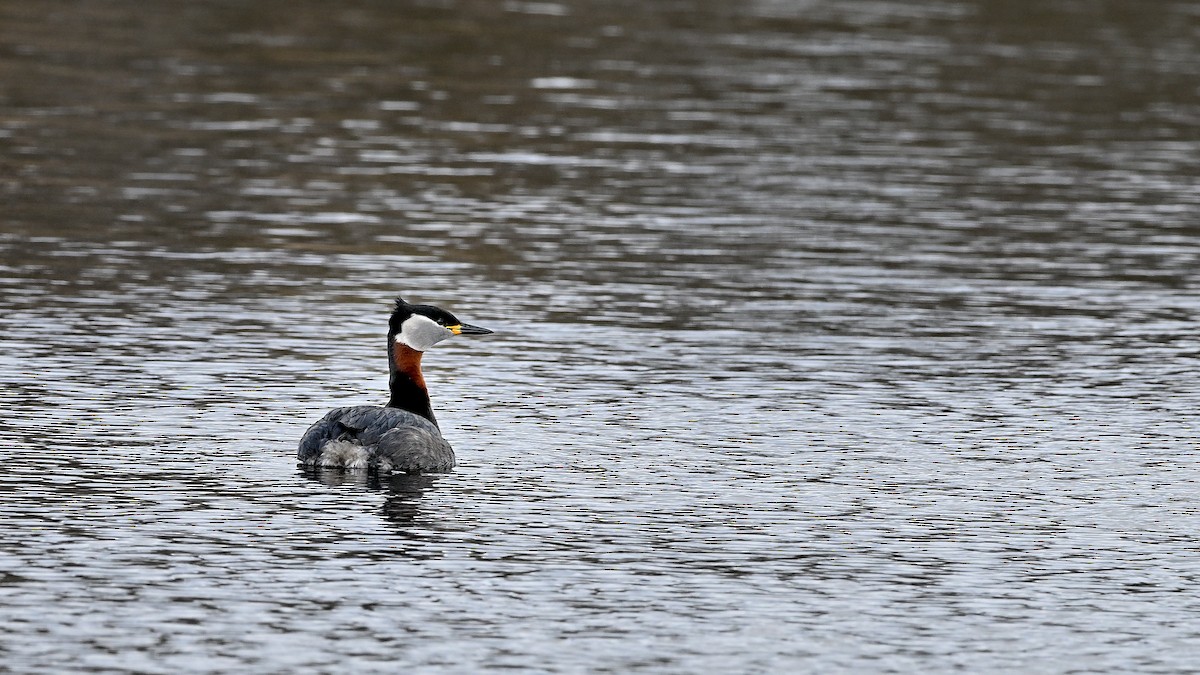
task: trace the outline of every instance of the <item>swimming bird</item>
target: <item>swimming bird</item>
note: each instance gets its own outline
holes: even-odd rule
[[[388,342],[390,399],[386,406],[353,406],[334,409],[308,429],[300,442],[297,459],[306,467],[336,467],[413,474],[450,471],[455,465],[454,451],[442,436],[431,407],[430,399],[420,367],[423,353],[441,341],[457,335],[484,335],[494,331],[461,322],[450,312],[434,306],[410,304],[398,297],[389,321]]]

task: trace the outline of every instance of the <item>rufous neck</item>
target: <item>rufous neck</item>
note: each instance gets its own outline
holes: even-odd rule
[[[421,369],[421,360],[423,353],[406,345],[395,342],[393,338],[389,343],[390,370],[389,385],[391,396],[387,406],[407,410],[428,419],[436,425],[437,423],[432,411],[430,399]]]

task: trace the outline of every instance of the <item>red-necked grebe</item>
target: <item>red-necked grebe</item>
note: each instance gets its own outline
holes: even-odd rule
[[[450,313],[435,306],[410,304],[398,297],[389,322],[388,342],[390,399],[386,406],[353,406],[334,409],[308,429],[300,442],[298,456],[300,463],[308,467],[333,467],[413,474],[450,471],[455,465],[455,457],[450,445],[442,436],[431,408],[430,400],[420,366],[423,353],[437,343],[456,335],[483,335],[494,331],[463,323]]]

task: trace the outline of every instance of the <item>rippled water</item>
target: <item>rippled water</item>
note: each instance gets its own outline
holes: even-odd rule
[[[575,2],[39,2],[0,2],[0,290],[0,655],[11,672],[449,671],[594,672],[1190,671],[1200,656],[1196,483],[1200,270],[1200,13],[1192,2],[1117,3],[941,1]],[[461,464],[451,475],[391,478],[299,472],[293,457],[302,430],[332,406],[384,401],[386,308],[398,292],[498,332],[441,346],[424,359],[436,410]]]

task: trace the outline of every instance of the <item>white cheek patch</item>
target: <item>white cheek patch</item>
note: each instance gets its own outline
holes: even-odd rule
[[[453,332],[429,318],[415,313],[403,322],[400,333],[395,338],[396,342],[400,343],[422,352],[427,350],[437,343],[453,336]]]

